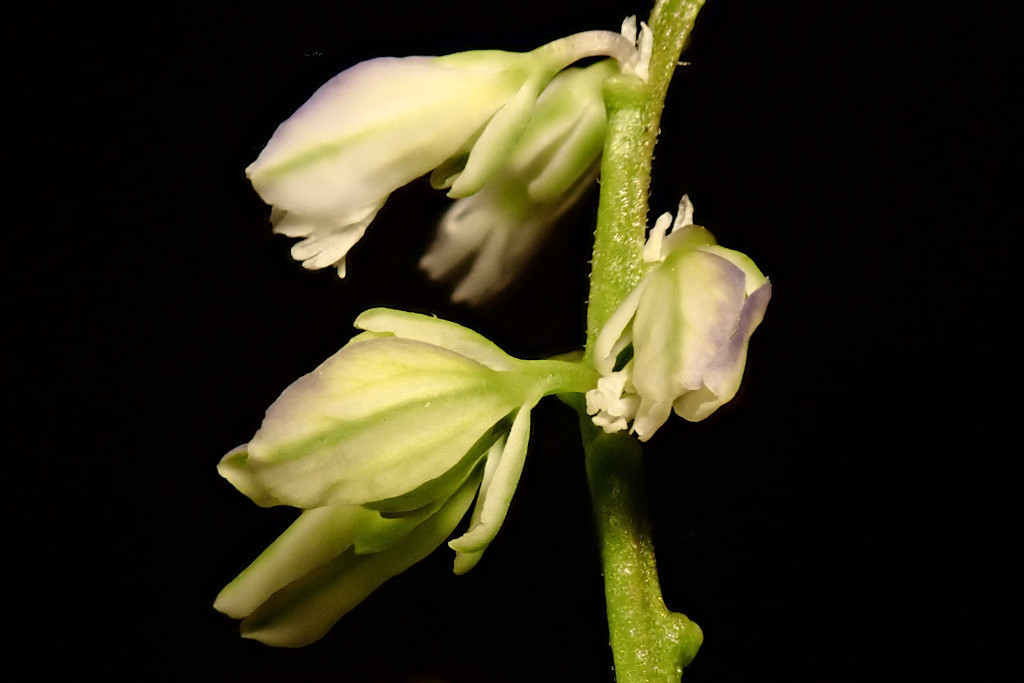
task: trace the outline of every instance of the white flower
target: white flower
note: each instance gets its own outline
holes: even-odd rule
[[[625,63],[636,64],[638,54],[632,45],[619,34],[595,31],[572,35],[527,53],[472,51],[441,57],[377,58],[353,66],[328,81],[277,130],[247,173],[255,189],[274,210],[275,232],[305,239],[292,249],[293,256],[311,270],[336,264],[343,277],[345,255],[361,236],[392,191],[433,170],[436,182],[451,189],[450,196],[461,197],[477,192],[498,169],[527,126],[539,93],[562,68],[583,57],[608,54]]]
[[[533,255],[551,227],[595,181],[606,128],[606,116],[601,91],[603,80],[617,70],[613,61],[607,60],[585,69],[568,69],[560,73],[541,94],[532,120],[504,165],[479,192],[456,201],[441,220],[437,237],[419,264],[433,280],[450,277],[467,263],[472,262],[451,296],[453,300],[481,304],[506,287]]]
[[[746,255],[718,246],[709,231],[692,224],[692,206],[684,195],[670,235],[665,234],[672,220],[668,213],[660,217],[651,232],[643,256],[656,264],[603,327],[595,344],[595,366],[605,376],[612,377],[620,354],[632,345],[632,356],[619,370],[620,380],[587,393],[588,410],[606,431],[620,430],[631,416],[634,430],[641,440],[646,440],[666,421],[671,411],[690,421],[701,421],[735,396],[742,378],[749,339],[762,319],[771,294],[770,282]],[[610,409],[618,406],[618,415]]]
[[[437,237],[419,264],[435,281],[459,274],[460,280],[452,294],[452,300],[480,305],[505,288],[533,256],[554,223],[595,183],[606,130],[606,112],[601,88],[606,78],[617,71],[614,61],[607,60],[583,69],[568,69],[557,75],[539,97],[531,121],[501,168],[479,192],[456,201],[441,220]],[[643,23],[638,41],[635,16],[623,21],[622,36],[631,43],[638,42],[635,64],[629,68],[645,80],[651,45],[651,30]]]
[[[354,324],[364,331],[316,369],[289,386],[268,410],[262,425],[249,443],[228,453],[217,468],[221,475],[260,506],[289,505],[307,510],[290,529],[219,595],[216,608],[243,621],[243,634],[273,645],[301,646],[321,637],[338,619],[384,581],[419,561],[445,540],[465,514],[479,489],[468,531],[449,545],[456,551],[455,572],[464,573],[477,563],[504,521],[527,454],[531,409],[545,394],[586,391],[598,380],[595,372],[580,364],[556,360],[528,361],[512,358],[484,337],[458,325],[427,316],[375,308],[360,315]]]

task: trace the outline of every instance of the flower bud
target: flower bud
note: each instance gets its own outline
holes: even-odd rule
[[[632,358],[618,371],[624,376],[616,383],[605,383],[587,394],[588,410],[608,432],[622,427],[627,419],[633,418],[633,429],[641,440],[646,440],[666,421],[671,411],[690,421],[701,421],[735,396],[741,381],[750,337],[761,321],[771,295],[771,283],[745,254],[718,246],[709,231],[692,224],[692,207],[685,195],[670,235],[665,234],[672,217],[665,213],[654,226],[645,249],[645,258],[657,263],[604,326],[595,344],[595,363],[604,376],[613,376],[618,355],[632,345]]]

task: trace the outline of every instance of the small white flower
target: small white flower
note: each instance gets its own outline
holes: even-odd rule
[[[618,355],[632,345],[632,358],[621,369],[624,399],[638,399],[632,429],[642,441],[647,439],[665,422],[672,411],[690,421],[701,421],[735,396],[741,382],[750,337],[761,321],[771,295],[771,283],[746,255],[718,246],[710,232],[692,223],[692,206],[684,195],[670,235],[665,235],[673,219],[668,213],[660,217],[652,229],[644,251],[644,259],[657,263],[615,312],[602,329],[595,344],[595,365],[604,376],[613,376]],[[607,407],[611,394],[599,395],[599,389],[588,392],[588,410],[608,431],[623,426],[623,421],[609,421]]]
[[[612,32],[591,31],[564,38],[525,54],[492,50],[464,52],[442,57],[377,58],[357,64],[331,79],[275,131],[267,145],[246,173],[263,200],[274,207],[275,232],[305,239],[293,248],[293,256],[311,270],[336,264],[343,277],[345,255],[359,239],[393,190],[433,170],[437,183],[449,188],[452,197],[465,197],[478,191],[503,163],[530,121],[538,95],[559,71],[581,58],[607,54],[626,64],[636,64],[638,51],[623,37]]]

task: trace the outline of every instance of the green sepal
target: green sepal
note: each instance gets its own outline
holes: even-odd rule
[[[408,493],[391,498],[364,503],[362,507],[380,512],[383,517],[395,517],[416,513],[424,507],[430,505],[435,501],[449,496],[458,489],[491,447],[508,428],[510,420],[506,417],[480,438],[458,464],[440,476],[421,485]]]
[[[328,505],[363,504],[404,495],[433,480],[442,477],[461,462],[480,437],[490,431],[494,424],[521,404],[534,378],[523,373],[497,372],[459,353],[415,339],[385,336],[346,347],[310,374],[294,382],[270,408],[261,428],[250,442],[248,465],[261,484],[280,501],[303,509]],[[414,510],[438,495],[432,495],[404,508]]]

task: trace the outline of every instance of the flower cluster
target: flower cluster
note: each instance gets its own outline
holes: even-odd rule
[[[366,311],[353,323],[360,332],[322,365],[289,386],[268,409],[262,425],[247,443],[226,454],[217,468],[221,475],[259,506],[292,506],[302,511],[294,523],[216,597],[215,608],[242,621],[242,635],[273,645],[295,647],[311,643],[386,580],[412,566],[447,540],[472,507],[468,528],[448,544],[455,552],[454,571],[461,574],[475,567],[502,526],[525,462],[533,406],[550,394],[585,394],[588,414],[608,433],[630,429],[646,441],[674,411],[688,420],[702,420],[735,395],[742,376],[749,338],[763,317],[771,292],[769,281],[745,255],[717,246],[710,233],[692,223],[692,207],[684,196],[674,223],[667,213],[652,228],[643,257],[651,269],[603,327],[594,345],[593,362],[515,359],[483,336],[452,322],[382,308]],[[335,267],[344,278],[346,258],[394,190],[425,174],[454,200],[420,266],[434,279],[460,277],[452,299],[477,304],[494,296],[534,252],[546,231],[595,180],[607,127],[602,85],[620,70],[646,80],[652,34],[630,18],[619,33],[592,31],[563,38],[528,53],[474,51],[439,57],[378,58],[358,64],[330,80],[280,126],[246,174],[268,205],[276,232],[300,239],[291,252],[308,269]],[[570,65],[585,57],[610,57],[580,69]]]
[[[750,337],[761,321],[771,295],[771,284],[747,255],[718,246],[710,232],[692,223],[693,207],[684,195],[674,223],[670,214],[663,214],[652,229],[643,255],[646,261],[656,264],[604,325],[595,343],[595,365],[603,376],[597,387],[586,394],[587,408],[595,423],[609,432],[624,430],[630,422],[639,439],[648,440],[673,412],[690,421],[701,421],[735,396],[741,382]]]

